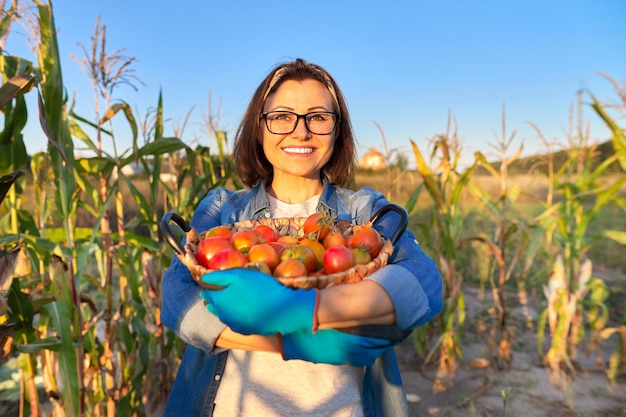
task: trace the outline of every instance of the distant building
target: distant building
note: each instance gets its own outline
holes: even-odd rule
[[[371,148],[359,159],[358,164],[359,168],[364,169],[370,169],[376,171],[386,169],[386,164],[384,155],[380,152],[374,148]]]

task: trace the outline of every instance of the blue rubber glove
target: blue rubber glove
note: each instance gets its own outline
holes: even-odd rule
[[[309,332],[317,330],[317,309],[319,301],[319,290],[292,289],[282,284],[273,277],[261,272],[243,268],[231,269],[211,272],[202,276],[201,280],[205,283],[226,287],[220,290],[204,290],[199,294],[207,303],[207,309],[214,314],[234,331],[243,334],[273,335],[279,333],[289,333],[304,330]]]
[[[281,353],[284,360],[298,359],[310,362],[337,365],[348,364],[356,367],[371,366],[377,357],[396,343],[385,339],[375,338],[345,333],[334,329],[323,329],[314,333],[302,331],[282,335],[279,339],[281,346]]]

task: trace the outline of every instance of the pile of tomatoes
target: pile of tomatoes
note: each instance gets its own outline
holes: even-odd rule
[[[332,218],[327,213],[317,212],[305,218],[302,228],[303,234],[299,236],[281,235],[271,226],[258,224],[250,228],[241,228],[236,230],[223,226],[217,226],[208,230],[198,245],[196,252],[196,259],[199,264],[210,270],[221,270],[239,267],[246,267],[260,271],[276,277],[287,278],[317,275],[325,275],[348,270],[358,264],[367,264],[377,256],[383,245],[384,241],[380,234],[370,225],[355,225],[351,227],[351,233],[346,237],[338,230]]]

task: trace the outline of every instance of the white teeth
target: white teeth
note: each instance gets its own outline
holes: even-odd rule
[[[290,153],[308,154],[313,152],[313,148],[306,148],[294,147],[290,147],[288,148],[283,148],[283,151]]]

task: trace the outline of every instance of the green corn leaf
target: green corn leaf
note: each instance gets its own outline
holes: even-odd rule
[[[415,189],[411,194],[406,204],[405,203],[405,208],[409,214],[412,213],[415,208],[421,192],[423,188],[424,184],[422,181]]]
[[[616,242],[626,246],[626,232],[614,230],[606,230],[601,234],[604,236],[615,241]]]
[[[467,182],[467,189],[478,201],[482,202],[489,211],[497,218],[501,217],[502,212],[500,206],[485,192],[481,189],[478,185],[471,181]]]
[[[443,207],[445,204],[439,188],[438,187],[431,170],[426,163],[419,148],[415,142],[411,140],[411,143],[417,163],[417,169],[419,173],[422,177],[427,190],[435,201],[438,207]]]
[[[450,203],[452,206],[456,206],[461,196],[463,191],[470,180],[472,174],[476,166],[476,161],[474,164],[463,173],[457,183],[454,187],[453,192],[450,199]]]
[[[604,108],[593,94],[589,93],[593,101],[591,106],[607,125],[612,132],[613,136],[612,140],[614,149],[622,169],[626,171],[626,137],[622,128],[620,128],[611,116],[606,112]]]
[[[27,344],[22,344],[16,343],[15,346],[20,352],[33,354],[38,353],[42,350],[48,350],[56,352],[60,351],[61,347],[61,340],[57,337],[47,337],[49,338],[39,339],[34,341]]]
[[[133,247],[146,249],[150,251],[157,252],[160,248],[158,242],[150,238],[138,235],[131,232],[126,232],[127,243]]]
[[[79,406],[80,400],[77,363],[77,351],[74,345],[70,325],[70,309],[67,303],[62,301],[57,301],[46,305],[45,308],[60,339],[59,364],[64,383],[63,394],[63,406],[67,416],[80,416]]]

